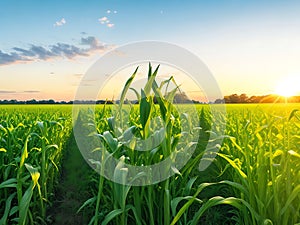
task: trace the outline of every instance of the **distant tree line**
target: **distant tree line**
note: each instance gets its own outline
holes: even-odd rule
[[[300,96],[295,96],[287,98],[278,95],[274,95],[254,96],[249,97],[245,94],[237,95],[239,94],[233,94],[226,96],[222,99],[217,99],[213,102],[209,103],[221,104],[219,103],[235,103],[233,104],[242,103],[283,103],[287,102],[292,103],[300,103]],[[85,100],[63,101],[56,101],[52,99],[46,100],[37,100],[34,99],[30,100],[23,101],[15,100],[0,100],[0,104],[28,104],[26,105],[35,104],[108,104],[119,103],[119,100],[114,101],[110,100],[99,100],[95,101],[91,100]],[[179,93],[176,93],[174,97],[174,103],[187,104],[193,103],[196,104],[206,104],[206,102],[201,102],[194,100],[189,99],[187,95],[183,92]],[[138,100],[125,100],[124,104],[138,104]],[[156,99],[153,100],[156,102]]]
[[[245,94],[237,95],[239,94],[231,94],[233,95],[224,96],[224,99],[219,99],[215,100],[215,103],[283,103],[287,102],[292,103],[300,103],[300,96],[294,96],[286,98],[286,97],[281,96],[272,94],[268,95],[258,96],[253,96],[249,97]]]
[[[34,104],[106,104],[113,104],[113,102],[109,100],[108,101],[102,100],[93,101],[91,100],[82,101],[78,100],[72,101],[56,101],[52,99],[48,100],[37,100],[33,99],[31,100],[22,101],[14,100],[0,100],[0,104],[29,104],[27,105]]]

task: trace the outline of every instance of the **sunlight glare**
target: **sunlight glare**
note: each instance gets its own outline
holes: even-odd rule
[[[295,76],[285,77],[279,81],[275,89],[275,94],[277,94],[284,97],[290,97],[294,96],[299,95],[300,91],[300,75]]]

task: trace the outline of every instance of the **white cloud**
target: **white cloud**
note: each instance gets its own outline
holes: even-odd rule
[[[56,27],[57,26],[64,26],[62,25],[66,24],[66,20],[63,18],[60,20],[55,22],[54,26]]]
[[[106,22],[107,20],[108,22],[108,18],[107,17],[103,17],[99,19],[98,19],[101,24],[102,22],[102,24]]]
[[[106,17],[105,16],[97,20],[102,24],[105,25],[109,28],[111,28],[115,25],[114,24],[110,22],[110,20]]]
[[[108,14],[112,13],[117,14],[117,11],[116,10],[112,11],[113,10],[107,10],[106,13]]]

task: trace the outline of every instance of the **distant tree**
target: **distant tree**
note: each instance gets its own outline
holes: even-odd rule
[[[251,103],[256,103],[257,97],[258,96],[250,96],[252,97],[248,98],[248,102]]]
[[[9,104],[17,104],[18,101],[14,99],[12,100],[11,101],[10,99]]]
[[[247,103],[248,97],[246,94],[242,94],[238,97],[240,98],[240,103]]]
[[[214,103],[216,104],[220,104],[225,103],[225,98],[223,99],[216,99]]]
[[[28,100],[27,99],[26,104],[37,104],[37,101],[34,99],[30,100]]]
[[[240,99],[238,95],[236,94],[231,94],[233,95],[226,96],[224,97],[225,103],[239,103],[240,101]]]

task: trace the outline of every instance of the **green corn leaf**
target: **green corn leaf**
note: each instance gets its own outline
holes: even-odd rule
[[[131,76],[126,82],[121,94],[120,103],[120,107],[122,107],[122,105],[124,102],[126,94],[128,90],[129,89],[132,82],[137,73],[139,67],[137,67],[133,74]]]
[[[177,210],[178,205],[181,201],[186,200],[190,200],[198,202],[200,204],[204,203],[203,202],[203,201],[197,198],[195,198],[192,196],[186,196],[182,197],[177,197],[173,199],[172,198],[171,205],[172,215],[175,217]]]
[[[109,131],[105,131],[102,136],[101,134],[100,137],[104,137],[103,138],[113,152],[115,150],[118,148],[118,143],[117,139],[113,137],[111,133]]]
[[[199,220],[206,210],[207,210],[212,207],[217,205],[224,204],[230,205],[240,210],[242,209],[243,205],[239,199],[232,197],[225,198],[220,196],[216,196],[211,198],[206,202],[200,208],[195,214],[193,219],[191,223],[191,225],[197,225]]]
[[[29,207],[33,193],[34,186],[34,182],[31,182],[31,184],[25,192],[21,199],[21,201],[19,205],[19,225],[25,225],[27,220],[27,218]]]
[[[77,211],[76,213],[78,213],[84,208],[87,206],[92,205],[95,201],[96,203],[97,197],[98,196],[93,196],[95,197],[90,198],[84,202],[81,206]]]
[[[128,168],[125,167],[125,158],[126,157],[122,156],[119,161],[114,171],[114,181],[117,183],[114,183],[114,186],[115,196],[118,196],[117,200],[120,207],[123,209],[125,208],[125,204],[128,192],[129,192],[130,188],[130,186],[124,185],[126,183],[127,179],[128,172]]]
[[[9,213],[11,210],[11,203],[16,194],[17,193],[14,193],[12,194],[6,199],[5,204],[5,208],[4,213],[1,219],[0,218],[0,223],[1,225],[5,225],[8,224],[8,223],[7,219],[9,215]]]
[[[277,158],[275,157],[279,156],[283,154],[283,151],[278,149],[279,150],[276,150],[273,154],[273,158]]]
[[[55,148],[57,151],[59,149],[58,145],[54,144],[50,145],[48,145],[46,146],[46,150],[49,150],[51,148]]]
[[[114,131],[115,127],[115,118],[113,117],[109,117],[107,120],[109,127],[111,131]]]
[[[130,88],[130,90],[134,91],[135,94],[137,98],[138,102],[140,102],[141,98],[141,97],[137,90],[133,88]]]
[[[297,114],[298,111],[299,113],[299,110],[298,109],[294,109],[290,114],[289,119],[288,117],[289,122],[293,117],[296,117],[299,121],[300,119],[298,118],[300,118]]]
[[[175,95],[178,89],[178,87],[175,87],[174,89],[169,92],[168,93],[166,97],[167,102],[169,103],[173,103]]]
[[[150,78],[148,78],[148,80],[144,88],[144,90],[145,96],[149,97],[153,83],[155,79],[155,76],[150,76]]]
[[[224,159],[235,169],[236,169],[236,170],[241,177],[245,179],[246,177],[247,179],[247,176],[239,167],[235,162],[225,155],[220,153],[217,153],[218,155]]]
[[[281,217],[291,205],[292,201],[294,201],[294,199],[296,199],[299,195],[300,197],[300,185],[299,185],[295,187],[292,192],[289,196],[287,200],[286,201],[285,206],[281,209],[280,213]]]
[[[156,76],[158,72],[158,70],[160,66],[161,65],[158,65],[154,72],[154,73],[149,76],[148,75],[148,80],[145,86],[144,90],[147,97],[148,97],[152,88],[153,84],[155,81]],[[151,72],[151,69],[148,70]]]
[[[146,127],[146,125],[150,119],[151,107],[150,99],[146,97],[145,93],[142,89],[141,91],[141,95],[140,108],[140,121],[143,128],[144,130]]]
[[[9,216],[11,216],[18,212],[19,208],[18,206],[13,206],[15,207],[12,207],[10,211]]]
[[[28,148],[27,150],[28,146],[28,142],[30,135],[28,136],[27,137],[25,141],[22,153],[20,162],[20,166],[18,167],[22,168],[24,164],[26,158],[27,160],[28,156]]]
[[[101,224],[102,225],[106,225],[115,218],[123,213],[123,210],[121,209],[116,209],[107,214],[105,218]]]
[[[152,67],[150,62],[149,61],[148,72],[148,80],[152,74]]]
[[[0,185],[0,189],[3,188],[9,188],[11,187],[16,188],[17,186],[17,179],[15,178],[11,178],[7,180],[2,182]]]
[[[134,133],[135,133],[137,129],[136,126],[132,126],[130,127],[126,130],[125,131],[123,134],[123,138],[124,138],[126,142],[126,140],[130,140],[134,137]]]
[[[197,179],[199,177],[194,177],[190,179],[189,179],[188,183],[186,185],[183,193],[185,194],[183,195],[189,195],[192,189],[192,187]]]
[[[33,188],[37,185],[39,177],[40,177],[40,173],[39,173],[37,168],[35,168],[31,165],[27,163],[25,163],[25,166],[26,168],[30,173],[33,183]]]
[[[141,218],[140,219],[137,213],[136,207],[135,207],[132,205],[126,205],[126,211],[131,209],[134,215],[135,219],[135,224],[138,225],[142,225]]]
[[[226,184],[231,186],[237,189],[246,196],[249,196],[249,193],[247,189],[242,185],[236,182],[225,180],[224,181],[220,181],[219,184]]]
[[[167,85],[165,89],[165,95],[167,95],[168,88],[170,81],[172,81],[174,79],[172,75],[169,79],[162,81],[159,87],[160,90],[162,90],[165,85]]]
[[[171,225],[172,225],[176,224],[184,213],[186,212],[196,199],[196,196],[205,188],[209,186],[214,185],[214,183],[203,183],[201,184],[200,184],[197,190],[197,191],[192,198],[191,198],[182,206],[178,212],[174,217],[171,223]]]

